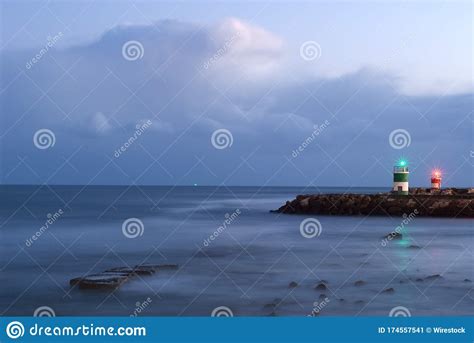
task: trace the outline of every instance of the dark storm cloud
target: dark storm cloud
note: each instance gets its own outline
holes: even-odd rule
[[[228,19],[212,27],[174,21],[162,21],[150,26],[119,26],[103,34],[100,39],[87,45],[75,46],[60,50],[52,48],[28,68],[27,63],[38,53],[38,49],[2,53],[2,176],[5,183],[89,183],[195,184],[241,184],[298,185],[312,183],[319,185],[390,185],[389,171],[395,159],[404,154],[419,172],[412,177],[415,182],[423,185],[431,165],[444,168],[450,178],[450,184],[471,184],[472,116],[472,94],[428,96],[412,96],[399,93],[395,76],[368,68],[336,78],[319,77],[310,72],[317,61],[305,63],[287,58],[285,42],[271,33],[236,19]],[[35,147],[32,136],[41,128],[53,130],[56,141],[54,147],[42,150]],[[212,132],[222,128],[230,130],[234,143],[226,149],[215,149],[211,143]],[[388,140],[391,132],[400,128],[410,132],[411,145],[399,150],[391,147]],[[137,40],[140,58],[123,56],[123,45]],[[153,123],[138,135],[135,131],[148,121]],[[295,158],[291,153],[303,144],[305,148]]]

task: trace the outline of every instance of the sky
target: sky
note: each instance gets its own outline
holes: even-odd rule
[[[446,186],[472,186],[474,157],[472,121],[473,113],[473,7],[471,1],[386,1],[239,2],[111,1],[1,1],[0,182],[7,184],[255,185],[262,186],[391,186],[391,168],[401,157],[409,161],[412,185],[429,187],[429,175],[434,168],[441,168]]]

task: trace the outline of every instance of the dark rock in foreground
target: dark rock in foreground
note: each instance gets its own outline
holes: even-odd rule
[[[327,290],[327,286],[323,283],[319,283],[315,288],[316,290],[320,290],[322,291]]]
[[[298,286],[299,285],[295,282],[294,281],[290,282],[288,287],[290,288],[294,288]]]
[[[123,283],[127,281],[130,275],[125,274],[117,273],[119,274],[111,273],[107,273],[106,272],[99,274],[94,274],[83,277],[75,278],[70,280],[70,286],[77,286],[82,289],[113,289],[119,287]]]
[[[177,269],[178,265],[139,265],[134,267],[121,267],[109,269],[101,273],[88,275],[81,277],[71,279],[69,283],[73,287],[77,286],[81,289],[116,289],[131,278],[141,275],[151,275],[161,269]]]
[[[367,194],[336,194],[298,195],[292,202],[288,201],[275,212],[289,214],[312,214],[335,215],[376,215],[391,216],[404,215],[442,217],[474,218],[474,189],[460,189],[454,188],[444,189],[440,191],[431,191],[430,189],[418,188],[410,189],[409,195],[399,195],[391,193]]]
[[[394,288],[388,288],[384,290],[383,289],[382,293],[388,293],[390,294],[395,292]]]

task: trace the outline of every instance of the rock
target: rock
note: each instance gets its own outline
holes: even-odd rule
[[[362,286],[366,284],[366,282],[362,280],[357,280],[359,281],[354,282],[354,286],[358,286],[356,287]]]
[[[408,246],[409,249],[413,249],[416,250],[421,249],[421,247],[417,245],[412,245]]]
[[[161,265],[156,265],[157,269],[160,270],[176,270],[180,267],[176,264],[163,264]]]
[[[119,267],[108,269],[101,273],[88,275],[81,277],[71,279],[69,283],[73,287],[77,286],[81,289],[114,289],[120,286],[125,282],[134,277],[140,275],[151,275],[161,268],[164,269],[176,269],[178,265],[159,265],[144,264],[131,267]]]
[[[383,237],[385,239],[391,240],[398,239],[402,239],[403,237],[403,235],[401,233],[397,232],[393,231],[395,232],[392,232]]]
[[[309,198],[304,198],[306,199],[301,200],[299,204],[300,204],[300,206],[304,209],[309,207]]]
[[[317,290],[324,291],[322,290],[327,290],[327,286],[323,283],[319,283],[315,288]]]
[[[359,300],[355,301],[355,304],[362,304],[366,303],[362,300]]]
[[[387,212],[391,215],[400,215],[404,213],[404,211],[401,207],[397,206],[392,206],[387,208]]]
[[[443,277],[439,274],[433,274],[435,275],[431,275],[425,278],[425,280],[433,280],[438,279]]]
[[[298,286],[299,285],[295,282],[294,281],[290,282],[288,287],[290,288],[294,288]]]
[[[128,276],[123,274],[103,273],[101,274],[94,274],[82,277],[76,278],[70,280],[70,286],[77,286],[81,289],[115,289],[128,280]]]
[[[273,310],[268,316],[275,317],[273,316],[277,316],[275,312]]]
[[[122,272],[130,274],[143,275],[151,275],[155,273],[156,272],[156,268],[152,266],[136,266],[132,268],[124,267],[114,268],[104,271],[107,272]]]
[[[393,293],[395,292],[394,288],[388,288],[384,290],[383,289],[382,293]]]
[[[320,294],[319,296],[319,300],[321,300],[327,298],[326,294]]]
[[[268,303],[270,304],[265,304],[264,307],[264,309],[273,309],[277,306],[276,305],[275,303]]]
[[[466,278],[467,279],[462,280],[465,282],[471,282],[471,280]]]
[[[420,278],[418,278],[414,281],[418,282],[422,282],[424,280]]]
[[[299,195],[293,201],[288,201],[282,206],[274,212],[292,214],[312,214],[335,215],[392,215],[413,214],[417,216],[442,217],[474,218],[474,191],[471,189],[450,188],[439,191],[435,191],[425,188],[412,188],[407,196],[396,195],[392,193],[366,194],[329,194]]]
[[[339,301],[341,302],[345,302],[345,299],[344,298],[340,298]]]

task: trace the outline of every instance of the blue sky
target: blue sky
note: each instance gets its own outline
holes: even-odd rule
[[[1,182],[8,183],[140,184],[378,186],[390,185],[390,170],[395,160],[404,155],[410,162],[413,184],[427,186],[431,168],[440,167],[444,172],[447,185],[472,185],[472,110],[473,90],[472,49],[472,2],[467,2],[243,2],[202,2],[60,1],[3,1],[1,31],[2,86],[1,91]],[[212,133],[224,129],[232,134],[232,146],[217,150],[211,143]],[[39,150],[32,139],[43,128],[54,134],[54,146]],[[126,42],[138,42],[141,55],[135,60],[125,59],[122,50]],[[390,133],[401,131],[410,143],[401,148],[390,144]],[[316,58],[306,56],[302,48],[305,44],[316,49]],[[136,130],[149,120],[152,124],[138,136]],[[135,138],[118,157],[115,152]],[[42,55],[49,38],[55,43]],[[303,149],[296,157],[291,153],[303,145]]]

